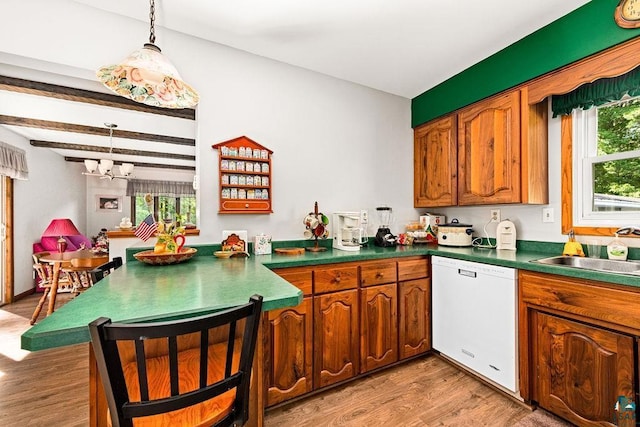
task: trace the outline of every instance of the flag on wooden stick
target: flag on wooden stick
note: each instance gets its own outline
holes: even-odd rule
[[[149,214],[136,228],[135,233],[134,231],[135,236],[136,236],[144,241],[148,240],[157,230],[157,224],[154,219],[152,214]]]

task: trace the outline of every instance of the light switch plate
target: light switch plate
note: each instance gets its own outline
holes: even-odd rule
[[[554,221],[554,209],[552,208],[543,208],[542,211],[542,222],[545,223],[553,223]]]

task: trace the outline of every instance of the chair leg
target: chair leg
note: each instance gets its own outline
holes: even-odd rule
[[[42,297],[41,297],[35,310],[30,321],[31,325],[35,324],[38,317],[50,292],[50,288],[46,287],[44,290]]]

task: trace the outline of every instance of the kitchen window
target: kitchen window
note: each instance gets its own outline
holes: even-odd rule
[[[593,227],[605,225],[614,227],[637,222],[640,209],[640,97],[625,97],[621,100],[585,110],[573,109],[573,179],[575,190],[573,194],[574,218],[574,225]]]
[[[593,235],[612,235],[617,228],[626,225],[637,225],[640,209],[640,66],[618,77],[604,78],[580,86],[565,95],[552,95],[553,116],[562,115],[561,135],[562,145],[562,233],[574,230],[576,234]]]
[[[133,179],[128,181],[127,186],[126,195],[131,197],[131,216],[135,225],[141,222],[150,214],[150,207],[153,212],[156,221],[168,221],[179,222],[183,225],[189,224],[194,226],[197,220],[196,215],[196,197],[192,182],[144,180],[139,180]],[[145,197],[147,194],[152,196],[152,203],[148,206]]]

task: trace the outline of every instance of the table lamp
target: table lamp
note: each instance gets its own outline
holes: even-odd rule
[[[60,253],[64,252],[67,247],[67,243],[63,236],[77,235],[81,234],[70,219],[66,218],[60,219],[53,219],[42,235],[48,237],[59,237],[57,244],[57,248]]]

